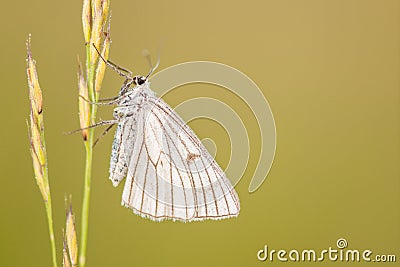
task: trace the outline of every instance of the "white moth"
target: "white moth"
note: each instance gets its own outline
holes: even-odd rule
[[[113,114],[115,120],[109,122],[117,125],[111,153],[110,166],[110,179],[115,187],[126,177],[122,198],[122,205],[131,208],[135,214],[157,221],[168,219],[187,222],[208,219],[221,219],[238,216],[240,208],[239,199],[232,185],[222,170],[187,124],[183,121],[175,111],[151,90],[148,78],[152,71],[147,77],[126,75],[121,72],[122,68],[111,65],[121,75],[127,78],[118,95],[112,102],[117,105]]]

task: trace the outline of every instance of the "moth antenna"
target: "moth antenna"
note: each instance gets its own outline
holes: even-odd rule
[[[156,65],[153,67],[151,59],[151,56],[148,50],[143,50],[142,55],[143,53],[143,55],[147,60],[150,67],[150,70],[147,76],[146,77],[147,80],[151,75],[157,68],[159,66],[160,60],[160,55],[158,55],[158,57]]]
[[[119,75],[131,80],[133,80],[132,76],[133,72],[116,64],[109,60],[105,60],[98,49],[93,42],[92,44],[98,54],[100,58],[106,65],[110,67],[119,74]],[[125,74],[126,73],[128,74]]]

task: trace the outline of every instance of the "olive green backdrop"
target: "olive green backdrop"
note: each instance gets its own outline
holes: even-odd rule
[[[161,46],[161,69],[179,63],[196,60],[216,61],[230,65],[242,71],[257,83],[271,106],[277,126],[277,149],[274,164],[266,180],[259,190],[251,194],[246,191],[257,163],[259,138],[253,138],[249,166],[236,188],[241,200],[241,213],[237,219],[192,223],[154,222],[140,218],[119,205],[123,186],[114,189],[108,179],[109,159],[112,135],[105,137],[95,150],[88,247],[88,266],[317,266],[340,266],[345,263],[326,261],[322,263],[259,262],[255,254],[266,245],[274,249],[311,249],[320,250],[335,247],[337,238],[346,238],[350,248],[400,256],[400,170],[399,65],[400,3],[394,0],[374,1],[340,0],[336,1],[111,1],[112,17],[112,36],[111,59],[140,73],[147,73],[148,65],[140,54],[144,47],[156,54]],[[78,128],[77,102],[76,55],[85,56],[81,24],[81,1],[3,1],[0,20],[1,56],[1,107],[0,266],[51,266],[48,232],[43,203],[33,177],[26,126],[29,111],[25,66],[25,43],[28,33],[32,33],[32,47],[44,96],[44,111],[50,176],[58,251],[61,252],[61,230],[64,226],[64,196],[72,193],[79,231],[84,165],[84,148],[80,135],[64,136],[63,132]],[[192,85],[178,88],[164,98],[173,106],[194,96],[212,96],[234,105],[237,112],[242,115],[249,132],[257,136],[257,125],[249,110],[240,100],[216,86]],[[212,137],[219,148],[217,158],[223,167],[227,165],[226,134],[220,127],[205,120],[197,120],[190,124],[201,137]],[[102,94],[103,98],[115,95],[122,81],[115,73],[107,71]],[[103,108],[98,117],[104,119],[111,118],[111,108]]]

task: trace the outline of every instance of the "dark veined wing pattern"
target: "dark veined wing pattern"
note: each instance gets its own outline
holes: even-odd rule
[[[222,170],[205,148],[199,139],[177,114],[161,99],[154,97],[148,97],[141,107],[135,117],[135,128],[136,135],[133,150],[126,151],[129,155],[128,171],[122,198],[122,204],[132,209],[134,213],[158,221],[166,219],[185,221],[191,221],[209,219],[220,219],[238,216],[240,208],[239,199],[233,187]]]

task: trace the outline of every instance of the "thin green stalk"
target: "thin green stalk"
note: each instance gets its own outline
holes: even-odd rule
[[[99,92],[104,75],[105,64],[98,60],[98,56],[93,46],[100,49],[102,38],[104,41],[103,47],[104,53],[104,57],[107,57],[108,51],[110,45],[109,32],[109,26],[106,33],[103,32],[103,28],[107,20],[109,9],[109,0],[83,0],[83,7],[82,18],[84,35],[86,46],[86,82],[84,78],[80,67],[79,75],[80,83],[80,91],[85,95],[93,102],[97,101]],[[80,267],[85,267],[86,263],[86,257],[87,243],[90,199],[92,168],[93,149],[94,137],[94,129],[92,128],[86,132],[82,132],[84,139],[86,153],[84,191],[82,207],[80,247],[79,254],[79,261]],[[81,128],[84,128],[95,123],[96,113],[97,109],[96,105],[85,106],[80,104],[80,112]],[[105,37],[101,38],[104,33]]]
[[[57,263],[55,238],[53,226],[52,209],[51,198],[49,193],[49,197],[47,201],[46,203],[45,201],[45,206],[48,223],[51,246],[52,254],[53,267],[57,267]]]
[[[57,252],[56,248],[53,222],[52,209],[51,194],[48,175],[48,171],[47,166],[43,169],[43,176],[46,186],[47,195],[48,197],[46,201],[44,202],[45,204],[46,213],[48,222],[49,234],[51,245],[52,255],[53,267],[57,267]],[[44,131],[40,132],[44,148],[46,147],[45,140]]]
[[[48,175],[48,171],[47,166],[43,169],[43,178],[45,182],[46,185],[47,199],[44,201],[48,224],[50,241],[51,244],[52,256],[53,267],[57,267],[57,252],[56,248],[53,222],[52,209],[51,194]],[[46,146],[44,132],[42,130],[40,134],[42,142],[44,149]],[[47,162],[47,158],[46,156],[46,160]]]
[[[80,267],[85,267],[86,263],[87,235],[88,236],[89,209],[90,205],[91,180],[92,172],[93,145],[94,129],[89,129],[87,139],[85,142],[86,156],[85,167],[84,190],[83,201],[82,206],[81,227],[80,250],[79,255],[79,259]],[[87,80],[88,90],[91,101],[95,101],[94,88],[93,90],[94,71],[94,67],[91,63],[90,52],[90,47],[91,46],[87,45],[86,67],[88,71]],[[93,125],[94,122],[96,109],[94,105],[91,105],[90,120]]]
[[[92,167],[92,160],[93,152],[92,148],[93,140],[92,135],[93,137],[93,131],[90,129],[87,141],[85,142],[86,154],[85,171],[84,190],[84,194],[82,206],[81,227],[80,250],[79,262],[81,267],[84,267],[86,263],[86,249],[87,245],[88,227],[89,208],[90,204],[91,181]]]

